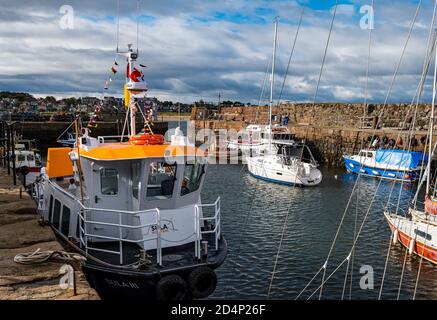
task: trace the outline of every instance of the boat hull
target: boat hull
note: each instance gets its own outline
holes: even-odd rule
[[[403,171],[391,170],[384,169],[375,167],[371,167],[364,165],[357,161],[351,159],[344,155],[343,158],[347,172],[375,178],[380,178],[384,179],[411,183],[415,182],[419,179],[420,175],[420,171],[416,170]]]
[[[408,249],[412,249],[412,253],[413,253],[434,264],[437,264],[437,249],[432,246],[430,242],[426,243],[426,242],[416,235],[413,235],[412,232],[416,227],[413,221],[409,220],[406,218],[393,216],[386,212],[384,212],[385,217],[387,221],[392,232],[398,231],[397,241],[403,246]],[[411,241],[414,241],[412,248],[410,248]],[[429,231],[429,227],[421,228]]]
[[[123,269],[102,264],[89,259],[82,265],[82,269],[87,281],[103,300],[157,300],[157,285],[159,280],[168,275],[177,275],[183,278],[189,287],[189,281],[188,277],[191,271],[200,267],[208,267],[213,270],[222,265],[227,255],[227,242],[222,236],[219,242],[219,250],[211,255],[204,261],[193,261],[189,264],[184,264],[177,266],[171,265],[160,267],[151,264],[147,270],[135,270],[132,268],[127,268]],[[75,244],[68,240],[55,229],[52,227],[58,241],[67,251],[74,251],[84,256],[86,253],[79,249]],[[185,300],[194,299],[188,288],[187,292],[183,299]],[[178,254],[178,250],[174,248],[168,253],[170,257]],[[163,260],[166,255],[163,251]],[[184,250],[184,247],[179,250]]]
[[[280,167],[269,167],[265,165],[261,164],[252,158],[246,158],[249,172],[254,177],[268,182],[290,186],[304,186],[306,187],[315,186],[321,183],[322,177],[321,172],[316,168],[310,168],[310,175],[300,175],[297,171],[291,170],[286,170]]]

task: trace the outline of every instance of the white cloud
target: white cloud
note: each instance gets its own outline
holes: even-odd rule
[[[140,25],[140,61],[147,65],[146,76],[152,94],[167,98],[190,100],[214,99],[220,91],[224,99],[257,101],[267,65],[271,55],[273,26],[270,22],[275,14],[281,15],[278,44],[277,91],[280,87],[300,12],[297,2],[251,1],[238,0],[221,2],[196,0],[190,1],[167,0],[143,3],[141,13],[155,18]],[[115,6],[106,2],[73,1],[76,17],[74,30],[62,30],[59,26],[59,3],[55,1],[39,2],[24,0],[18,4],[0,0],[1,7],[5,9],[0,14],[0,90],[14,90],[48,94],[77,95],[94,94],[101,91],[115,57]],[[363,78],[367,61],[368,31],[359,29],[358,5],[339,5],[317,101],[348,100],[361,101],[364,88]],[[383,99],[402,48],[415,8],[415,4],[401,3],[394,7],[381,2],[376,5],[370,69],[369,95],[377,102]],[[332,15],[331,11],[312,10],[307,7],[298,40],[284,97],[310,101],[313,96]],[[432,8],[428,5],[421,12],[394,89],[393,98],[404,101],[409,99],[419,80]],[[136,23],[133,5],[121,2],[123,6],[120,24],[120,45],[136,42]],[[110,89],[111,94],[120,93],[124,67],[120,64],[116,80]],[[238,23],[235,14],[247,15],[250,23]],[[220,20],[214,17],[216,12],[227,12],[232,17]],[[263,18],[267,23],[251,23],[254,18]],[[262,6],[265,13],[258,13]]]

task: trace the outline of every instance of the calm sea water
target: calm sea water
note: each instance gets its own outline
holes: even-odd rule
[[[340,170],[322,168],[324,179],[320,186],[311,188],[287,187],[258,180],[249,175],[246,168],[240,165],[210,165],[207,173],[202,199],[204,203],[215,201],[216,197],[221,196],[222,231],[229,244],[229,252],[226,261],[217,271],[219,279],[218,287],[211,299],[266,299],[286,215],[288,215],[283,241],[270,294],[270,299],[294,299],[322,266],[327,256],[357,177]],[[378,299],[387,252],[389,261],[382,294],[382,299],[396,299],[401,282],[400,299],[411,299],[419,268],[420,258],[413,256],[405,256],[405,249],[398,244],[389,250],[390,230],[383,215],[383,207],[387,202],[391,189],[393,202],[397,201],[400,192],[401,207],[405,208],[415,191],[413,186],[383,181],[376,195],[375,202],[369,212],[356,247],[353,262],[350,263],[348,281],[344,287],[347,264],[342,265],[323,287],[323,299],[340,299],[345,286],[344,299]],[[328,264],[327,275],[331,274],[347,256],[351,250],[354,232],[360,227],[379,182],[375,179],[361,177],[358,185],[359,197],[353,197]],[[416,299],[437,299],[437,267],[423,260],[420,274]],[[360,289],[360,268],[364,265],[372,266],[374,273],[374,289]],[[321,273],[300,297],[306,299],[321,285]],[[404,276],[401,276],[405,260]],[[312,298],[317,299],[319,295],[315,293]],[[352,281],[349,277],[352,269]]]

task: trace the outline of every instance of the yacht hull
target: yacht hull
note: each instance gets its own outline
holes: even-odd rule
[[[423,223],[415,222],[404,217],[389,214],[388,212],[383,212],[390,228],[393,233],[397,230],[397,242],[401,243],[401,245],[409,250],[413,255],[413,253],[434,264],[437,264],[437,248],[433,239],[432,235],[430,240],[420,235],[421,234],[431,234],[433,226]],[[419,234],[414,233],[415,230],[419,230]]]
[[[316,168],[311,168],[309,174],[299,174],[298,170],[288,170],[281,166],[272,166],[270,167],[264,164],[260,163],[256,159],[248,157],[246,158],[247,162],[248,170],[251,175],[259,179],[270,182],[290,186],[315,186],[321,183],[322,177],[321,172]]]

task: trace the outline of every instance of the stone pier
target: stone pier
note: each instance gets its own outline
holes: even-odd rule
[[[96,292],[90,287],[81,271],[75,271],[76,283],[76,296],[73,289],[61,289],[60,284],[61,275],[60,273],[61,263],[50,262],[28,265],[14,263],[15,254],[33,252],[39,248],[43,251],[48,250],[59,251],[63,250],[56,240],[49,226],[39,226],[35,203],[28,194],[20,190],[20,186],[13,186],[12,177],[8,176],[5,168],[0,167],[0,300],[95,300],[99,298]]]

